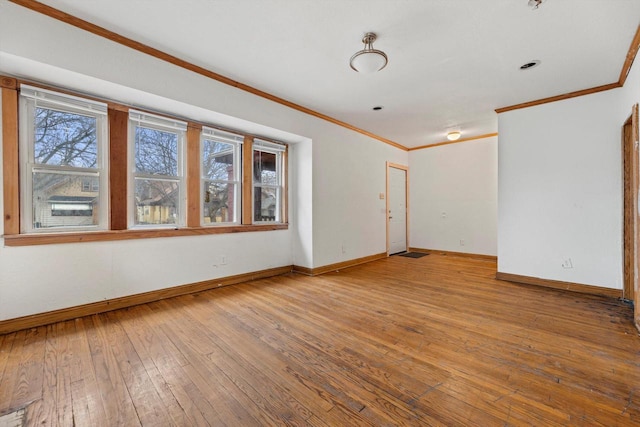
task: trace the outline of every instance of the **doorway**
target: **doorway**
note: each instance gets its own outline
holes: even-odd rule
[[[633,107],[631,116],[625,122],[622,128],[623,177],[623,294],[623,299],[634,302],[634,319],[636,326],[640,325],[640,292],[638,292],[638,285],[640,264],[638,259],[640,238],[638,193],[640,189],[639,169],[638,130],[638,104]]]
[[[408,247],[408,167],[387,162],[387,202],[386,206],[387,218],[387,254],[391,255],[407,251]]]

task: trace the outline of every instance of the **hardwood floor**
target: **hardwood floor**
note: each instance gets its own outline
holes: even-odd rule
[[[26,425],[97,426],[243,426],[266,425],[351,426],[441,425],[454,426],[568,425],[589,426],[640,425],[640,340],[632,323],[632,310],[617,300],[495,281],[496,262],[433,254],[419,259],[395,257],[314,278],[293,274],[204,292],[0,336],[0,415],[26,406]]]

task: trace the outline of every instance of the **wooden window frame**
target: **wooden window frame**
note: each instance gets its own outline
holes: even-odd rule
[[[251,220],[252,215],[251,202],[252,183],[251,176],[253,135],[245,135],[242,151],[241,225],[204,226],[200,225],[200,133],[203,123],[188,122],[186,138],[186,169],[185,174],[187,194],[186,227],[143,229],[129,228],[128,219],[128,185],[129,115],[129,106],[108,101],[109,151],[108,159],[109,179],[109,229],[98,231],[59,231],[48,233],[20,234],[20,188],[19,129],[18,125],[19,107],[19,88],[22,83],[96,101],[107,102],[102,99],[7,76],[0,76],[0,87],[2,100],[3,188],[3,204],[4,246],[25,246],[70,243],[91,242],[206,235],[245,232],[288,230],[287,203],[287,152],[283,153],[283,204],[282,222],[253,224]],[[220,129],[228,132],[239,133],[232,130]],[[203,124],[209,127],[217,128],[209,124]],[[179,119],[166,115],[171,119]]]

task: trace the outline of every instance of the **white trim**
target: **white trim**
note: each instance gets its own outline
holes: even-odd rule
[[[33,99],[36,106],[46,105],[51,106],[55,105],[63,107],[71,107],[77,111],[84,111],[93,115],[101,114],[107,116],[107,104],[105,103],[86,99],[70,95],[62,94],[48,90],[21,84],[20,89],[20,95],[26,98]]]
[[[238,144],[242,144],[244,141],[244,136],[240,134],[236,134],[231,132],[222,131],[218,129],[203,126],[201,133],[201,136],[225,142]]]
[[[128,213],[128,229],[176,228],[186,226],[187,196],[186,179],[184,173],[186,169],[186,137],[187,123],[182,121],[167,118],[137,111],[129,110],[128,147],[128,161],[129,169],[127,209]],[[168,175],[150,174],[136,171],[135,146],[136,130],[137,126],[175,134],[177,138],[176,156],[177,155],[176,175]],[[171,224],[136,224],[137,212],[135,201],[135,188],[136,180],[145,180],[177,183],[179,196],[178,201],[176,222]]]
[[[40,166],[40,164],[32,163],[27,164],[28,169],[33,173],[38,173],[61,174],[67,175],[88,176],[99,176],[99,170],[96,168],[77,168],[65,166],[59,166],[55,165],[47,166]]]
[[[186,132],[187,128],[187,124],[186,122],[168,118],[148,113],[135,110],[129,110],[129,120],[138,124],[147,126],[151,125],[160,127],[166,130],[172,130],[180,132]]]
[[[226,226],[240,223],[242,206],[241,199],[242,176],[241,171],[242,166],[240,161],[241,155],[240,147],[244,140],[244,136],[222,131],[207,127],[203,127],[200,138],[199,162],[200,166],[200,191],[201,197],[199,209],[201,226]],[[204,223],[205,185],[206,182],[233,185],[233,216],[232,221]],[[205,141],[217,142],[231,146],[231,150],[227,150],[215,154],[214,157],[232,154],[234,175],[232,180],[224,179],[211,179],[205,175],[204,167],[204,145]]]
[[[253,149],[256,150],[274,153],[281,153],[286,151],[286,145],[272,142],[259,139],[255,138],[253,145]]]
[[[282,223],[284,210],[282,194],[284,190],[284,173],[283,154],[286,150],[286,146],[262,140],[254,140],[252,151],[252,171],[251,175],[252,179],[250,184],[251,186],[251,210],[252,222],[257,224],[278,223]],[[276,201],[275,220],[271,221],[262,221],[255,218],[255,188],[271,188],[276,190]],[[253,156],[255,151],[265,152],[276,156],[275,163],[276,168],[275,172],[276,176],[276,184],[270,184],[256,183],[255,176]]]
[[[74,231],[105,230],[109,229],[109,209],[108,154],[109,150],[107,112],[107,104],[25,85],[21,85],[20,90],[19,112],[20,124],[19,140],[20,174],[20,233],[37,233],[59,231]],[[36,218],[34,217],[33,182],[34,173],[41,174],[57,174],[71,176],[97,177],[99,181],[97,220],[97,225],[55,226],[36,228]],[[37,108],[90,117],[94,118],[96,123],[96,166],[91,168],[43,164],[35,162],[35,116]]]

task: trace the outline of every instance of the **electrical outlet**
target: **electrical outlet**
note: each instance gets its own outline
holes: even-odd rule
[[[441,214],[441,218],[444,219],[448,218],[447,217],[447,213],[446,212],[442,212]]]
[[[465,241],[464,239],[460,239],[460,246],[465,246]]]
[[[572,269],[573,267],[573,266],[571,258],[566,258],[562,260],[562,262],[561,266],[566,269]]]
[[[346,248],[344,244],[341,246],[341,250],[342,254],[345,254],[346,252]]]
[[[225,255],[221,255],[220,258],[220,265],[226,265],[227,263],[227,256]]]

